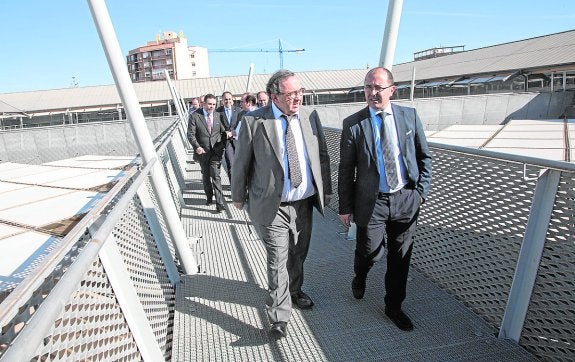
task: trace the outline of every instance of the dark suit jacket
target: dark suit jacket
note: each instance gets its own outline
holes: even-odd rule
[[[194,155],[196,149],[201,146],[206,151],[206,155],[212,157],[221,158],[225,149],[226,132],[227,130],[221,119],[221,115],[217,112],[214,111],[213,118],[212,133],[208,132],[207,122],[204,113],[203,109],[199,109],[190,115],[189,119],[187,137],[194,150]]]
[[[355,223],[360,226],[366,226],[371,218],[379,189],[379,173],[377,165],[377,157],[369,108],[367,107],[346,118],[343,122],[340,150],[340,157],[338,187],[339,205],[339,214],[353,214]],[[422,123],[415,109],[392,104],[392,108],[400,147],[407,173],[408,182],[407,186],[415,189],[419,192],[423,200],[427,197],[431,183],[432,161]]]
[[[231,193],[233,202],[248,202],[247,208],[253,221],[266,226],[272,222],[279,208],[284,184],[283,153],[279,141],[271,104],[243,115],[232,172]],[[303,139],[307,152],[314,184],[317,191],[314,198],[314,205],[323,215],[325,202],[325,195],[332,195],[332,189],[330,171],[330,162],[324,132],[318,115],[315,110],[310,113],[300,108],[299,116]]]
[[[232,115],[231,119],[228,119],[223,106],[221,106],[214,110],[219,113],[221,116],[222,121],[224,125],[228,130],[232,130],[236,128],[239,120],[238,116],[240,111],[242,111],[242,109],[238,107],[234,106],[232,108]]]

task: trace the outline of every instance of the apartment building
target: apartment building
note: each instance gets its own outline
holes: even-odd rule
[[[165,71],[166,69],[171,79],[177,80],[209,77],[208,53],[207,48],[195,46],[188,46],[187,40],[182,33],[178,34],[171,31],[167,31],[162,34],[157,36],[155,40],[149,42],[145,45],[129,51],[127,58],[127,63],[128,69],[132,82],[141,82],[161,80],[166,80]]]

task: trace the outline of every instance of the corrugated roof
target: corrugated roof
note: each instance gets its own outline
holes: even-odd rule
[[[462,76],[511,72],[519,70],[541,70],[556,66],[575,65],[575,30],[564,32],[487,47],[435,58],[394,65],[393,72],[396,83],[411,81],[412,69],[416,66],[416,80],[437,80]],[[0,94],[0,112],[5,112],[3,104],[27,112],[105,107],[121,104],[115,85],[96,86]],[[362,85],[367,69],[353,69],[351,70],[339,70],[298,72],[303,85],[307,90],[319,92],[345,90]],[[173,81],[182,98],[189,98],[209,93],[219,95],[225,90],[231,91],[236,96],[245,93],[248,79],[247,75],[190,79]],[[171,98],[166,81],[135,83],[134,87],[141,104],[164,102]],[[270,74],[257,74],[252,77],[250,92],[256,92],[264,89]]]

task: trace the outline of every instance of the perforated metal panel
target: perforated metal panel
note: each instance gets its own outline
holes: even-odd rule
[[[432,147],[433,165],[433,181],[428,201],[422,206],[412,260],[414,267],[484,318],[496,328],[500,327],[510,290],[540,168],[529,165],[524,172],[524,164]],[[563,171],[543,254],[520,344],[545,360],[573,361],[575,354],[575,253],[575,201],[575,176],[573,172]],[[332,165],[332,180],[337,191],[337,171],[339,160],[339,130],[325,129]],[[337,211],[337,196],[330,206]]]
[[[7,321],[4,325],[0,326],[0,356],[3,354],[7,347],[16,337],[21,330],[24,324],[36,311],[47,295],[76,258],[78,254],[89,239],[89,234],[86,232],[75,244],[68,253],[53,270],[40,286],[34,291],[27,300],[20,300],[20,307],[11,320]]]
[[[433,182],[430,194],[421,211],[414,250],[413,261],[414,266],[496,326],[500,324],[507,300],[531,204],[535,180],[525,180],[523,176],[523,166],[519,164],[433,148]],[[529,176],[533,177],[536,170],[532,170]]]
[[[164,356],[168,361],[171,356],[173,333],[173,317],[175,301],[175,290],[171,284],[165,267],[155,243],[152,233],[144,214],[139,198],[135,197],[120,220],[116,225],[112,234],[116,238],[119,249],[124,259],[125,264],[153,331],[161,350],[164,351]]]
[[[90,123],[21,129],[0,132],[0,160],[33,164],[37,164],[89,154],[94,155],[135,155],[138,151],[129,124],[126,120],[100,123]],[[151,135],[155,139],[176,121],[177,117],[158,117],[145,120]]]
[[[158,202],[154,192],[149,178],[148,178],[145,183],[155,208],[156,215],[160,224],[163,234],[169,249],[172,257],[176,264],[179,265],[179,260],[177,256],[175,246],[170,234],[168,231],[164,218],[164,217],[159,208]]]
[[[533,353],[550,361],[575,361],[575,189],[575,173],[563,172],[561,178],[547,235],[541,263],[539,269],[520,343]]]
[[[32,360],[51,361],[63,361],[67,360],[82,361],[124,361],[141,360],[140,354],[117,301],[100,261],[96,259],[70,301],[65,307],[63,314],[58,318],[48,336],[44,340],[43,345],[37,348],[36,355]]]

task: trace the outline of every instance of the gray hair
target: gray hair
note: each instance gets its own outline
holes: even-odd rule
[[[285,79],[290,77],[295,76],[295,73],[291,71],[281,69],[283,70],[279,70],[272,75],[268,81],[266,87],[266,91],[270,98],[272,94],[281,94],[279,84]]]

